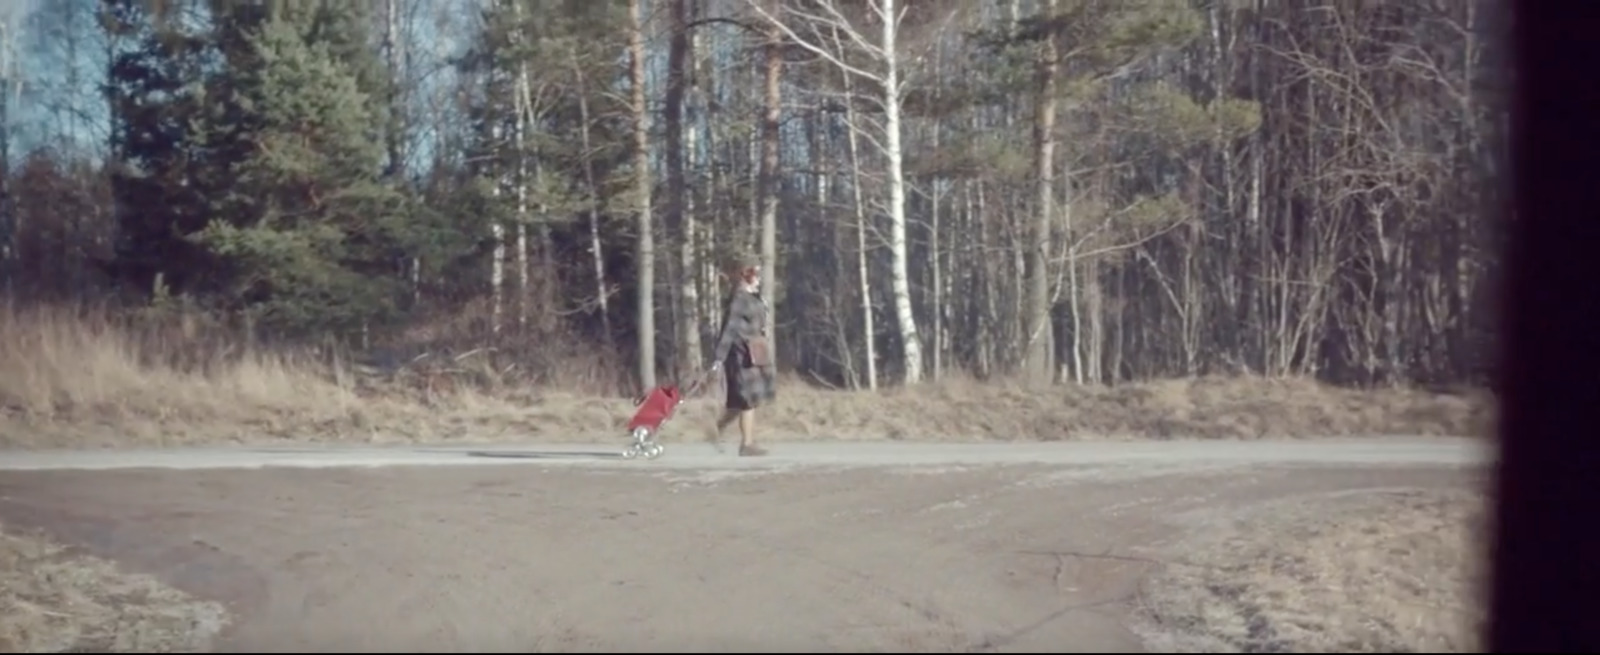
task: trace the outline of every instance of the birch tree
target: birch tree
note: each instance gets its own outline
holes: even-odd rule
[[[858,278],[865,351],[867,385],[870,390],[878,389],[877,354],[872,299],[872,286],[869,272],[868,223],[866,204],[863,198],[859,140],[858,131],[853,127],[856,123],[854,103],[846,103],[846,125],[850,126],[848,131],[849,163],[852,176],[851,183],[857,251],[856,268]],[[843,87],[848,95],[852,87],[850,73],[841,71]]]
[[[901,356],[905,384],[917,384],[923,379],[922,347],[911,298],[907,238],[907,183],[904,167],[902,120],[907,90],[899,54],[899,31],[905,11],[898,0],[869,0],[866,9],[871,19],[859,21],[847,17],[842,4],[831,0],[811,0],[784,4],[781,10],[769,10],[756,0],[746,0],[762,19],[780,31],[790,42],[852,76],[878,88],[879,94],[849,94],[845,102],[864,100],[883,114],[881,122],[862,115],[861,122],[874,124],[849,126],[875,145],[886,161],[888,194],[889,246],[891,258],[891,292],[902,351]],[[862,54],[867,63],[857,66],[846,49]],[[865,23],[878,23],[876,35]]]
[[[1028,281],[1025,329],[1024,368],[1034,382],[1049,382],[1053,371],[1053,335],[1050,318],[1049,249],[1055,202],[1055,154],[1056,138],[1058,53],[1055,38],[1043,38],[1038,45],[1036,68],[1036,96],[1034,137],[1037,205],[1028,248]],[[1057,0],[1044,0],[1043,15],[1052,16],[1056,9]]]

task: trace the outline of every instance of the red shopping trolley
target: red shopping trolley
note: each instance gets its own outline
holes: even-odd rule
[[[665,450],[657,438],[663,425],[673,417],[679,405],[702,391],[708,382],[709,374],[692,381],[684,388],[674,384],[658,385],[635,399],[634,403],[637,408],[627,427],[632,440],[622,453],[624,458],[630,459],[642,456],[648,459],[659,457]]]

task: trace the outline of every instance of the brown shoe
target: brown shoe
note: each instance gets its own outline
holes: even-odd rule
[[[740,445],[739,454],[742,457],[754,456],[758,457],[767,455],[769,453],[763,448],[756,445]]]

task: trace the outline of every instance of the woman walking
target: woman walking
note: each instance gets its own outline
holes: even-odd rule
[[[719,440],[727,426],[737,418],[741,435],[739,456],[762,456],[767,452],[754,442],[754,409],[769,403],[775,398],[776,387],[775,364],[772,360],[768,340],[769,312],[767,304],[760,295],[761,271],[760,264],[745,257],[736,265],[735,288],[727,309],[724,325],[714,350],[712,370],[725,372],[726,392],[725,410],[717,421],[715,437]]]

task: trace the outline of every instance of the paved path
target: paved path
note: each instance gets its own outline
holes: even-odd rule
[[[1471,484],[1488,453],[1466,440],[1408,438],[1334,441],[1007,444],[779,443],[767,458],[738,458],[699,444],[671,444],[661,460],[623,461],[616,444],[508,447],[231,448],[158,451],[0,453],[0,521],[34,527],[229,606],[236,620],[218,642],[225,651],[696,651],[1136,652],[1142,646],[1123,625],[1138,582],[1196,519],[1267,500],[1381,488]]]
[[[1275,441],[1215,441],[1010,443],[946,444],[887,442],[831,442],[780,444],[765,458],[740,458],[703,444],[668,444],[668,453],[655,461],[624,461],[616,444],[562,444],[471,446],[245,447],[99,451],[31,451],[0,454],[0,470],[120,469],[150,467],[190,469],[293,467],[478,465],[528,464],[641,469],[786,469],[809,466],[958,465],[1029,464],[1070,465],[1107,464],[1370,464],[1377,465],[1466,464],[1487,461],[1493,454],[1483,443],[1461,438],[1385,438]]]

